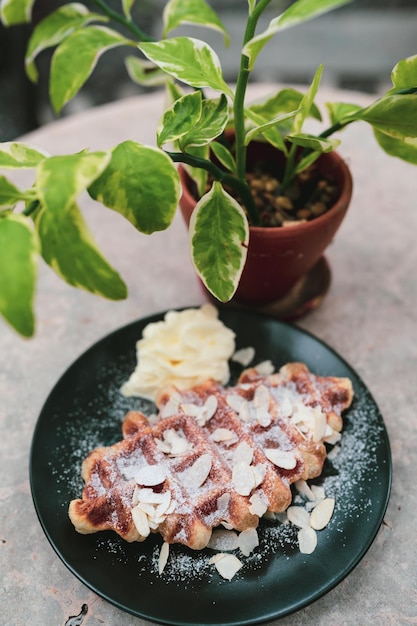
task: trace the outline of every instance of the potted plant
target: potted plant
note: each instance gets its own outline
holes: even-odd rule
[[[323,67],[319,67],[305,93],[286,87],[262,102],[246,102],[247,84],[259,53],[271,38],[283,31],[345,4],[350,0],[297,0],[272,20],[263,32],[256,32],[259,19],[267,9],[271,0],[248,0],[246,29],[242,36],[242,51],[235,89],[225,82],[217,54],[201,39],[171,36],[175,29],[185,23],[213,28],[228,36],[218,16],[204,0],[168,0],[163,13],[163,39],[154,42],[132,19],[133,0],[123,0],[118,13],[103,0],[94,0],[98,13],[78,3],[63,4],[35,27],[27,49],[26,70],[31,80],[37,80],[36,57],[41,51],[56,46],[50,69],[50,98],[57,113],[77,93],[92,72],[99,56],[111,48],[122,46],[135,53],[127,56],[126,63],[131,79],[146,85],[164,82],[171,101],[156,130],[156,148],[128,140],[107,151],[49,156],[40,149],[17,142],[0,143],[0,168],[33,168],[35,174],[33,186],[23,191],[3,175],[0,179],[0,264],[2,274],[0,312],[23,336],[34,334],[33,303],[39,254],[66,282],[116,300],[127,296],[125,284],[94,244],[76,201],[84,189],[97,201],[123,215],[137,230],[148,234],[169,227],[181,196],[196,203],[190,222],[190,244],[196,270],[211,293],[221,301],[230,301],[239,285],[251,245],[259,232],[278,231],[293,241],[298,230],[305,232],[300,257],[304,256],[310,229],[312,238],[320,223],[327,224],[327,244],[347,208],[350,190],[349,174],[346,199],[342,193],[343,161],[332,153],[340,142],[333,135],[358,119],[372,126],[378,143],[387,153],[417,164],[417,56],[399,61],[392,73],[392,89],[365,109],[350,103],[328,103],[329,125],[315,136],[304,130],[308,117],[322,119],[315,102]],[[299,213],[300,220],[291,218],[290,196],[299,194],[295,183],[301,179],[313,180],[317,171],[326,197],[334,195],[336,208],[308,206],[309,215]],[[265,158],[259,156],[263,148],[274,152],[265,159],[280,168],[278,187],[270,192],[276,211],[260,203],[253,189],[272,172],[257,172]],[[29,21],[33,0],[9,0],[1,5],[1,19],[8,26]],[[281,261],[273,275],[277,278],[290,272]],[[329,227],[327,220],[336,212],[336,226]],[[123,27],[124,34],[108,26],[112,22]],[[325,166],[330,163],[332,168],[329,181]],[[185,189],[192,178],[194,191]],[[322,253],[315,251],[312,263]],[[257,269],[257,283],[262,279]],[[322,196],[316,203],[325,204]]]

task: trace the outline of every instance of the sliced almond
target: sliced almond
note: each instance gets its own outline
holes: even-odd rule
[[[233,465],[232,476],[232,481],[235,491],[239,494],[243,496],[248,496],[255,487],[255,478],[252,470],[250,466],[243,462]]]
[[[212,465],[212,458],[209,453],[205,453],[198,458],[197,459],[192,466],[187,469],[183,474],[182,480],[184,485],[188,488],[192,489],[201,487],[207,479],[211,469]]]
[[[316,497],[313,491],[310,487],[305,480],[300,480],[295,482],[295,487],[299,493],[305,496],[311,501],[317,500],[316,499]]]
[[[300,506],[290,506],[287,510],[287,517],[290,522],[299,528],[310,527],[310,516],[308,512],[304,508]]]
[[[299,549],[301,553],[306,554],[311,554],[315,549],[317,545],[317,537],[316,533],[314,529],[310,527],[302,527],[298,532],[297,536],[299,545]]]
[[[278,448],[266,448],[264,451],[266,457],[275,465],[280,468],[290,470],[295,468],[297,463],[297,459],[293,452],[289,451],[282,450]]]
[[[326,527],[330,520],[333,514],[335,503],[334,498],[325,498],[315,507],[311,514],[311,520],[310,518],[311,527],[316,530],[321,530]]]
[[[275,369],[273,364],[271,360],[266,360],[257,364],[255,367],[256,370],[259,375],[264,376],[271,375],[274,371]]]
[[[261,385],[256,388],[253,400],[253,406],[257,409],[268,409],[270,401],[270,394],[268,389],[265,385]]]
[[[233,464],[244,463],[250,465],[252,461],[253,457],[253,451],[250,445],[245,441],[243,441],[235,448],[233,456]]]
[[[139,507],[138,505],[132,509],[132,515],[133,521],[138,532],[141,537],[146,538],[150,533],[150,529],[147,515]]]
[[[156,486],[162,484],[165,480],[167,476],[166,470],[163,466],[154,464],[156,465],[148,465],[144,466],[137,471],[135,475],[135,480],[137,484],[145,486]]]
[[[265,464],[257,464],[259,465],[251,466],[252,473],[253,472],[255,484],[255,488],[262,484],[265,478],[266,472],[266,468]]]
[[[228,429],[224,428],[217,428],[211,435],[212,440],[215,442],[225,442],[233,440],[235,436],[234,432]]]
[[[238,540],[238,546],[241,551],[245,556],[249,556],[254,549],[259,545],[259,540],[257,530],[253,528],[242,531],[239,535]]]
[[[158,561],[158,567],[159,575],[161,575],[165,567],[168,560],[169,552],[169,544],[166,542],[164,542],[161,547],[161,548]]]
[[[233,554],[225,554],[215,562],[215,566],[220,575],[227,580],[231,580],[235,575],[239,571],[243,565],[241,561]]]
[[[240,364],[245,367],[249,365],[249,364],[253,359],[255,355],[255,349],[252,347],[245,347],[247,348],[242,348],[236,351],[232,357],[232,360]]]
[[[263,500],[259,494],[256,492],[250,496],[250,503],[249,510],[251,514],[256,515],[259,517],[263,517],[267,510],[267,504]]]

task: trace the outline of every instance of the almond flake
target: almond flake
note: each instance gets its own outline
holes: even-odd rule
[[[332,516],[334,510],[335,502],[334,498],[326,498],[319,503],[314,509],[311,514],[311,527],[316,530],[321,530],[326,527],[330,520]]]
[[[253,406],[257,409],[268,409],[270,401],[270,396],[268,388],[264,385],[261,385],[256,388],[253,400]]]
[[[226,401],[229,407],[233,409],[236,413],[239,413],[241,408],[242,404],[246,403],[246,400],[242,397],[238,395],[232,394],[228,394],[226,397]]]
[[[255,493],[251,495],[250,499],[250,503],[249,510],[251,514],[256,515],[259,517],[263,517],[267,510],[267,504],[264,502],[259,494],[255,492]]]
[[[232,475],[232,481],[235,491],[239,494],[243,496],[248,496],[255,487],[256,486],[255,479],[253,472],[250,466],[243,462],[239,462],[233,466]]]
[[[317,409],[313,409],[314,413],[313,441],[317,443],[321,441],[324,438],[327,426],[327,420],[326,415],[322,412],[320,408],[315,408]]]
[[[266,428],[266,427],[270,425],[272,420],[271,416],[269,412],[266,408],[262,407],[264,408],[258,408],[256,411],[256,420],[261,426]]]
[[[257,364],[255,367],[256,370],[259,375],[264,376],[271,375],[274,371],[275,370],[274,366],[270,360],[266,360]]]
[[[243,565],[241,561],[233,554],[225,554],[215,562],[215,566],[220,575],[227,580],[231,580],[235,575],[239,571]]]
[[[316,497],[313,491],[310,487],[305,480],[300,480],[295,483],[295,487],[299,493],[305,496],[311,501],[315,501]]]
[[[302,507],[298,506],[290,506],[287,510],[287,517],[290,522],[299,528],[310,527],[310,516],[308,512]]]
[[[165,567],[168,560],[169,552],[169,544],[166,542],[164,542],[161,547],[161,548],[158,561],[158,567],[159,575],[161,575]]]
[[[315,500],[323,500],[326,496],[323,486],[317,485],[311,485],[311,490],[314,494]]]
[[[254,549],[259,545],[259,540],[257,531],[253,528],[241,531],[238,539],[239,547],[244,556],[249,556]]]
[[[207,546],[207,547],[217,551],[224,552],[233,551],[239,547],[239,537],[236,532],[224,529],[218,529],[214,530]]]
[[[230,499],[230,494],[228,493],[223,493],[217,500],[217,508],[220,514],[223,515],[223,514],[227,516],[229,507]]]
[[[183,483],[186,487],[191,488],[197,488],[201,487],[206,480],[210,472],[212,464],[212,459],[211,454],[207,453],[200,456],[194,463],[194,464],[183,473]]]
[[[266,466],[263,464],[257,464],[259,465],[251,466],[252,473],[253,472],[255,484],[255,487],[258,487],[263,481],[265,477],[266,473]]]
[[[133,521],[138,532],[141,537],[146,538],[150,533],[150,529],[147,516],[139,507],[138,505],[132,509],[132,515]]]
[[[299,545],[299,549],[301,553],[306,554],[311,554],[315,549],[317,545],[317,535],[314,529],[310,527],[302,527],[298,532],[297,536]]]
[[[224,442],[229,441],[233,439],[235,434],[231,430],[224,428],[218,428],[212,433],[211,437],[214,442]]]
[[[212,395],[208,396],[208,397],[204,405],[204,415],[205,423],[211,419],[215,414],[217,410],[218,406],[218,400],[216,396],[212,394]]]
[[[290,470],[295,468],[297,463],[297,459],[293,452],[281,450],[277,448],[266,448],[264,451],[266,457],[275,465],[283,469]]]
[[[155,492],[150,488],[142,488],[137,490],[137,496],[138,502],[144,503],[157,504],[163,503],[166,497],[163,491],[159,493]]]
[[[166,471],[164,467],[159,465],[146,465],[141,468],[135,475],[135,480],[137,484],[145,486],[154,486],[159,485],[164,482],[167,476]]]
[[[242,463],[249,465],[251,464],[253,457],[253,451],[249,444],[245,441],[243,441],[235,448],[233,458],[233,464]]]
[[[236,351],[232,357],[233,361],[238,363],[245,367],[252,361],[255,355],[255,349],[252,347],[245,347],[247,348],[242,348]]]

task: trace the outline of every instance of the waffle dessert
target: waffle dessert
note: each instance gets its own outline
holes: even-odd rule
[[[81,498],[70,502],[69,516],[77,531],[84,534],[111,529],[128,541],[142,541],[152,532],[159,532],[166,543],[180,543],[193,549],[203,549],[210,540],[212,529],[220,525],[240,531],[257,527],[260,518],[268,512],[283,512],[291,502],[291,484],[301,479],[309,479],[320,475],[326,455],[325,442],[334,443],[339,439],[342,426],[342,412],[350,405],[353,395],[351,382],[347,379],[315,376],[301,362],[284,365],[276,374],[261,376],[256,369],[245,370],[236,386],[225,388],[210,380],[183,392],[173,388],[163,391],[157,400],[160,415],[152,422],[139,412],[128,412],[122,424],[123,439],[112,446],[94,449],[83,462],[82,473],[85,484]]]

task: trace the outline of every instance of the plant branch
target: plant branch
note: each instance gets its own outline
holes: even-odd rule
[[[196,157],[186,153],[176,152],[166,152],[173,162],[188,164],[187,165],[204,169],[216,180],[231,187],[236,191],[247,211],[251,225],[260,226],[260,218],[251,193],[247,184],[234,176],[225,172],[209,160]]]
[[[104,0],[93,0],[94,4],[95,4],[109,17],[113,20],[119,23],[125,27],[132,32],[139,41],[154,41],[154,38],[148,35],[141,29],[130,19],[130,20],[123,15],[115,11],[108,6]]]

